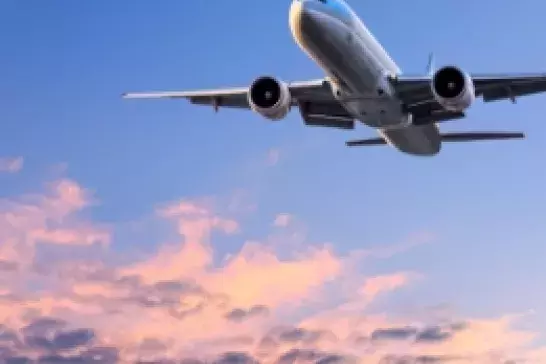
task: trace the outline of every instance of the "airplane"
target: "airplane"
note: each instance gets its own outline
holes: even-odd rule
[[[521,139],[526,137],[522,132],[461,132],[441,133],[439,126],[442,122],[466,117],[466,111],[480,96],[484,102],[510,99],[514,103],[518,97],[546,91],[546,74],[471,74],[456,65],[448,65],[436,68],[434,64],[434,54],[429,55],[427,71],[417,76],[405,75],[355,13],[344,0],[292,0],[289,11],[289,26],[295,42],[325,73],[324,78],[304,81],[287,82],[268,75],[258,77],[247,87],[191,91],[137,92],[122,94],[123,98],[184,98],[194,104],[212,106],[216,112],[221,107],[252,110],[270,121],[277,121],[286,117],[292,107],[297,107],[305,125],[341,129],[354,129],[357,121],[376,130],[380,137],[376,138],[346,141],[348,147],[361,146],[389,145],[404,153],[415,156],[435,156],[440,152],[443,142],[466,142],[484,140]]]

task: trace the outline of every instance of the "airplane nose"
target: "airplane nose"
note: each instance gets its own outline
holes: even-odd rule
[[[319,21],[318,16],[316,10],[312,9],[312,4],[314,0],[294,0],[291,5],[290,12],[290,26],[293,36],[297,39],[302,39],[303,36],[312,32],[318,27]]]

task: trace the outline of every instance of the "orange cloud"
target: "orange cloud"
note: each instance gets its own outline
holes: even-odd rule
[[[337,257],[327,248],[310,249],[296,259],[280,260],[272,249],[262,244],[246,243],[240,252],[225,260],[222,267],[212,268],[213,250],[209,241],[211,232],[216,229],[226,234],[238,233],[239,227],[236,221],[215,215],[214,211],[202,204],[183,201],[166,207],[160,210],[160,215],[175,222],[178,231],[182,238],[182,242],[165,246],[152,258],[122,270],[125,275],[140,275],[146,282],[151,283],[163,280],[186,279],[190,277],[199,281],[207,289],[229,295],[232,304],[246,306],[257,304],[267,301],[275,305],[280,303],[293,302],[303,299],[313,288],[317,288],[327,281],[336,277],[341,271],[341,259]]]
[[[205,278],[206,286],[216,291],[223,292],[229,295],[233,304],[246,307],[257,304],[264,303],[274,306],[287,303],[297,304],[302,300],[306,298],[325,283],[334,279],[340,274],[342,267],[342,260],[334,255],[328,248],[309,249],[306,253],[295,259],[285,260],[280,260],[272,250],[260,245],[250,243],[245,245],[241,251],[229,260],[225,266]]]

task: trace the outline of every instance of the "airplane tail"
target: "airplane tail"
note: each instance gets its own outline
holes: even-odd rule
[[[435,58],[434,53],[430,52],[432,53],[429,54],[427,67],[426,69],[427,75],[432,76],[435,70]]]

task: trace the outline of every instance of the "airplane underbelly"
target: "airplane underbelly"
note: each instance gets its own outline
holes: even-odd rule
[[[379,131],[380,135],[391,145],[403,152],[414,155],[425,156],[432,156],[438,154],[441,148],[441,137],[438,128],[435,124],[428,124],[430,125],[418,126],[412,126],[400,129],[384,130]]]
[[[304,18],[301,25],[301,33],[299,37],[303,47],[310,56],[327,71],[344,84],[351,92],[366,93],[375,91],[378,74],[378,69],[368,58],[364,57],[365,52],[360,43],[355,37],[347,26],[341,22],[324,18],[324,21],[319,22],[315,21],[306,22]]]
[[[304,19],[301,25],[301,32],[299,36],[299,40],[306,51],[339,85],[343,89],[346,96],[358,95],[367,97],[362,99],[349,101],[343,100],[343,95],[336,95],[344,106],[354,117],[370,127],[379,128],[397,126],[404,123],[406,115],[402,113],[401,105],[396,99],[387,97],[387,92],[383,96],[378,93],[380,86],[381,70],[380,66],[366,47],[365,43],[344,24],[334,20],[325,20],[321,22],[312,21],[307,24]]]

